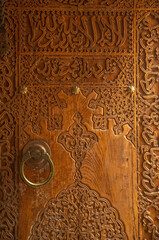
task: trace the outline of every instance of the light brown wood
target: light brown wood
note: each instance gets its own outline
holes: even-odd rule
[[[1,15],[0,27],[3,31],[3,38],[0,47],[0,78],[1,82],[0,121],[0,166],[1,172],[0,209],[0,240],[51,240],[55,239],[64,240],[119,239],[117,240],[159,239],[158,220],[157,214],[158,208],[158,119],[158,81],[159,75],[158,66],[159,62],[158,37],[158,14],[159,6],[158,1],[122,0],[107,1],[99,0],[87,1],[23,0],[5,1],[0,0],[0,4],[5,10]],[[50,156],[55,168],[55,173],[51,182],[42,188],[33,188],[24,183],[20,175],[20,166],[23,154],[23,150],[27,143],[35,139],[42,140],[48,144],[51,150]],[[44,167],[33,168],[29,159],[29,165],[25,164],[25,176],[33,182],[43,182],[47,179],[50,170],[48,162]]]

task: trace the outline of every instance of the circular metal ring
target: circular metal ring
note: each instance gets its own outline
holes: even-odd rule
[[[30,151],[27,151],[23,156],[22,161],[20,167],[20,173],[21,177],[26,184],[31,187],[35,188],[42,187],[49,183],[52,179],[54,175],[54,166],[49,154],[45,152],[42,153],[41,158],[45,160],[49,163],[50,167],[50,172],[48,177],[44,182],[40,183],[34,183],[27,179],[24,173],[24,166],[27,161],[32,157],[30,153]]]

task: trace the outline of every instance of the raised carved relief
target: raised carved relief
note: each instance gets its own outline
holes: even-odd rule
[[[29,6],[27,7],[36,6],[49,6],[54,5],[57,7],[58,3],[60,7],[62,5],[64,5],[64,6],[68,5],[77,6],[81,6],[83,5],[90,6],[94,5],[92,6],[108,7],[112,8],[114,7],[118,7],[123,8],[121,7],[128,8],[133,7],[133,0],[128,1],[126,0],[121,1],[119,0],[21,0],[21,5],[24,6]]]
[[[75,178],[76,181],[80,181],[82,178],[80,170],[81,165],[87,151],[89,151],[98,140],[98,139],[95,133],[88,131],[86,127],[82,124],[82,118],[80,114],[81,113],[76,113],[73,118],[74,122],[69,128],[68,131],[61,133],[58,138],[58,142],[63,145],[63,146],[67,151],[71,153],[71,157],[75,160],[75,165],[76,169]]]
[[[17,186],[17,165],[16,156],[15,133],[15,122],[11,114],[4,110],[2,110],[0,114],[0,183],[1,181],[0,188],[0,227],[1,225],[0,234],[0,239],[3,240],[7,240],[14,239],[15,233],[17,229],[18,217],[18,208],[17,203],[18,205]]]
[[[58,84],[69,84],[80,83],[80,85],[89,84],[100,84],[116,86],[127,86],[133,84],[133,58],[130,56],[126,56],[116,57],[112,56],[102,57],[87,57],[83,58],[77,57],[66,57],[34,56],[27,56],[22,57],[22,83],[26,85],[36,85],[40,84],[44,85],[51,84],[57,85]]]
[[[45,207],[39,214],[37,221],[32,228],[29,240],[44,239],[59,239],[64,240],[68,239],[72,240],[81,239],[99,239],[103,240],[108,239],[124,240],[128,239],[125,231],[124,226],[119,217],[119,215],[116,209],[112,207],[109,201],[105,199],[100,197],[95,191],[93,191],[85,185],[81,183],[74,183],[59,193],[56,198],[50,199],[47,203]]]
[[[108,119],[114,119],[115,121],[115,125],[113,129],[116,136],[117,135],[121,133],[122,133],[124,125],[128,124],[130,128],[131,128],[129,132],[125,137],[135,145],[135,139],[134,126],[135,118],[134,114],[135,108],[134,95],[130,93],[129,94],[128,88],[103,88],[99,87],[101,88],[89,88],[87,92],[84,88],[81,88],[81,92],[86,96],[92,92],[92,91],[96,91],[97,97],[90,100],[88,107],[96,111],[99,107],[103,110],[103,114],[93,114],[92,118],[93,124],[94,129],[98,129],[105,130],[109,127],[107,125]]]
[[[11,113],[10,108],[7,112],[6,103],[9,102],[14,96],[16,81],[16,70],[17,58],[16,51],[17,29],[18,29],[16,12],[12,10],[8,10],[6,7],[5,12],[5,29],[7,33],[9,46],[6,52],[0,56],[0,240],[10,240],[15,238],[17,232],[18,222],[18,185],[17,181],[18,177],[17,168],[18,163],[16,157],[17,152],[17,148],[16,141],[17,141],[16,134],[16,120]]]
[[[110,52],[124,53],[128,53],[132,52],[132,37],[133,13],[130,11],[115,11],[111,12],[102,10],[98,11],[86,10],[88,11],[64,10],[55,9],[50,11],[50,10],[43,11],[39,10],[23,10],[22,45],[22,50],[24,53],[33,52],[60,54],[69,54],[82,53],[86,55],[92,55]]]
[[[158,140],[159,126],[159,101],[157,87],[159,79],[159,33],[159,14],[156,12],[142,12],[144,11],[138,13],[138,17],[139,21],[137,35],[138,33],[138,49],[140,48],[138,56],[139,61],[138,74],[138,82],[139,86],[138,99],[138,108],[144,109],[144,111],[139,111],[138,117],[139,125],[139,133],[141,133],[138,144],[139,150],[139,166],[143,167],[139,170],[143,173],[140,174],[139,191],[138,197],[139,205],[139,212],[141,221],[143,224],[145,232],[152,236],[150,237],[155,240],[159,239],[159,231],[158,227],[159,225],[158,212],[159,208],[158,203],[159,189],[158,191],[159,165],[159,144]],[[144,232],[142,237],[144,238]]]
[[[1,93],[0,100],[0,106],[3,106],[6,102],[7,101],[12,98],[14,94],[16,81],[16,77],[15,70],[17,62],[16,53],[16,48],[17,28],[17,17],[13,10],[7,10],[6,8],[5,13],[5,29],[7,33],[8,37],[8,50],[7,50],[5,55],[0,55],[0,95]]]
[[[62,114],[59,114],[53,113],[53,109],[57,106],[60,110],[66,107],[66,102],[64,99],[60,99],[58,95],[61,90],[60,88],[47,88],[49,87],[44,88],[38,87],[32,88],[28,87],[27,90],[26,94],[17,93],[15,97],[7,104],[6,103],[6,108],[11,109],[13,115],[17,117],[17,119],[21,116],[20,120],[20,125],[22,142],[24,143],[29,140],[29,136],[28,134],[25,130],[26,127],[30,125],[32,127],[32,131],[36,134],[40,136],[42,127],[41,126],[41,120],[46,118],[47,122],[47,128],[50,132],[56,129],[62,129],[63,122],[63,118]]]
[[[155,8],[159,7],[159,1],[157,0],[137,0],[136,3],[137,8],[151,8],[151,7]]]

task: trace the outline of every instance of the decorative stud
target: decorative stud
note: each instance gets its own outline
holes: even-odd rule
[[[128,89],[130,93],[134,93],[135,91],[135,87],[132,85],[128,87]]]
[[[80,88],[78,86],[74,86],[72,89],[72,94],[77,95],[80,93]]]
[[[20,93],[22,94],[26,94],[28,90],[29,89],[25,86],[21,86],[19,90]]]

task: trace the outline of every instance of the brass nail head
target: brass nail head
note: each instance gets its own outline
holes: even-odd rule
[[[80,93],[80,88],[77,86],[76,86],[72,88],[72,94],[77,95]]]
[[[28,90],[29,89],[25,86],[23,86],[19,88],[21,89],[18,91],[22,94],[26,94]]]
[[[134,93],[135,92],[135,88],[132,84],[132,86],[129,86],[129,91],[130,93]]]

